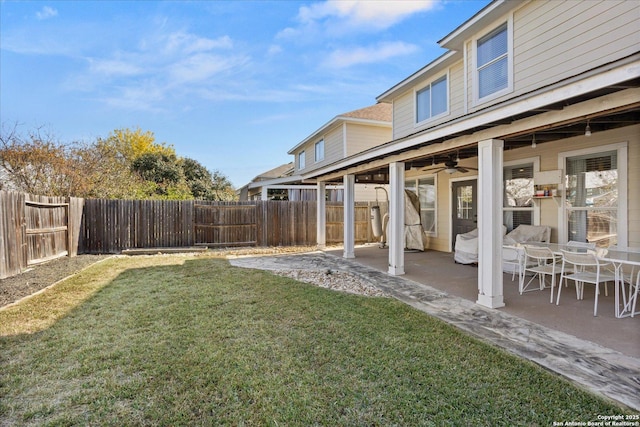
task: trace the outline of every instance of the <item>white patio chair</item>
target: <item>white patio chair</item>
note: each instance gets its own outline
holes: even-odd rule
[[[573,241],[569,240],[571,241],[568,241],[566,246],[571,247],[589,249],[595,249],[597,244],[593,243],[585,242]]]
[[[632,295],[631,288],[630,286],[630,291],[629,295],[631,306],[632,304],[631,314],[631,318],[632,316],[633,318],[636,313],[636,306],[637,302],[640,292],[640,271],[638,271],[637,277],[635,285],[635,289]]]
[[[560,298],[563,280],[573,280],[575,283],[577,300],[583,300],[584,283],[590,283],[595,285],[594,316],[597,316],[598,297],[600,292],[599,287],[600,283],[604,283],[610,281],[615,281],[615,275],[610,272],[604,270],[604,267],[610,264],[600,262],[594,252],[579,252],[562,250],[563,258],[560,280],[556,304],[559,305]]]
[[[567,247],[584,249],[587,250],[595,250],[596,248],[596,244],[594,243],[587,242],[573,241],[571,240],[567,242]],[[608,287],[606,282],[605,285],[605,296],[608,296]],[[569,284],[565,283],[565,287],[569,286],[567,285]]]
[[[520,294],[537,289],[528,289],[529,286],[537,276],[539,283],[539,290],[543,290],[546,286],[546,276],[551,275],[551,290],[550,303],[553,303],[553,296],[555,284],[555,276],[560,273],[559,261],[560,257],[554,254],[549,248],[525,245],[524,247],[523,278],[520,284]],[[524,278],[527,272],[533,273],[533,277],[524,285]]]
[[[523,279],[522,269],[523,267],[523,258],[522,251],[518,247],[510,245],[503,245],[502,252],[502,257],[503,265],[508,265],[513,268],[512,275],[512,281],[514,281],[516,272],[518,273],[519,285],[520,286]]]

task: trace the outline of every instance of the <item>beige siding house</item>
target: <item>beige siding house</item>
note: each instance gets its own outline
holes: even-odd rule
[[[374,105],[339,115],[335,117],[287,152],[295,157],[295,174],[304,174],[370,148],[378,146],[391,140],[392,117],[391,104],[387,103],[379,103]]]
[[[304,181],[301,175],[390,141],[392,139],[391,124],[392,105],[387,103],[379,103],[374,105],[342,114],[335,117],[291,149],[288,153],[294,156],[294,162],[260,175],[240,190],[240,200],[284,198],[290,200],[316,200],[317,187],[314,180]],[[355,201],[372,201],[384,194],[377,192],[375,182],[359,184]],[[343,201],[341,182],[326,188],[328,201]],[[281,173],[286,168],[286,174]]]
[[[402,238],[402,189],[409,187],[418,193],[423,206],[423,221],[433,250],[453,252],[456,235],[477,227],[480,234],[478,303],[491,307],[502,307],[502,274],[500,262],[503,226],[510,230],[522,224],[551,226],[553,242],[582,241],[600,245],[640,246],[640,1],[543,1],[495,0],[438,42],[447,52],[377,97],[379,103],[393,105],[393,134],[390,142],[359,153],[346,153],[345,159],[331,158],[317,164],[311,163],[316,135],[291,151],[297,155],[306,149],[307,163],[295,170],[305,179],[315,179],[322,185],[357,182],[372,176],[387,177],[390,189],[390,231],[389,273],[404,274]],[[345,254],[353,255],[353,249],[345,248]]]

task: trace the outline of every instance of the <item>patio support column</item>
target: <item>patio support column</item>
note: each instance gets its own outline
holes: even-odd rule
[[[326,186],[325,182],[317,182],[317,220],[316,218],[317,225],[317,247],[320,249],[324,249],[326,246]]]
[[[479,291],[477,303],[490,308],[498,308],[504,306],[502,259],[503,230],[502,226],[503,186],[503,154],[504,140],[492,140],[479,141],[478,148],[478,239],[478,285]]]
[[[355,175],[349,174],[351,175],[345,175],[343,179],[344,193],[344,224],[343,228],[344,232],[344,251],[343,258],[355,258],[355,254],[354,250],[355,246]]]
[[[389,254],[389,268],[388,273],[391,275],[405,275],[404,262],[404,190],[405,166],[403,162],[394,162],[389,165],[389,185],[390,189],[389,200],[389,213],[388,232]]]
[[[261,190],[261,200],[264,201],[268,200],[268,187],[264,186],[263,186]]]

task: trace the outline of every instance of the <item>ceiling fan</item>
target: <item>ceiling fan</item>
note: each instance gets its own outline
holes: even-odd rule
[[[441,166],[428,169],[423,169],[421,170],[434,173],[438,173],[443,171],[449,173],[447,174],[452,174],[457,172],[464,173],[468,172],[470,170],[479,170],[476,168],[470,167],[466,167],[458,166],[459,158],[457,157],[455,159],[451,157],[444,162],[444,166]]]

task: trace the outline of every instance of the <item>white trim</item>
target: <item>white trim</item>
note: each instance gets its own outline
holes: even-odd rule
[[[325,158],[325,140],[324,136],[323,136],[314,143],[314,159],[315,163],[322,162]],[[321,142],[322,144],[322,151],[321,156],[322,157],[318,158],[318,146]]]
[[[503,182],[503,163],[504,141],[493,139],[480,141],[478,145],[478,166],[479,170],[478,191],[478,304],[491,308],[499,308],[504,306],[502,255],[503,235],[502,218],[503,194],[502,190]]]
[[[468,114],[469,109],[468,100],[469,96],[468,71],[468,65],[469,61],[468,54],[467,43],[464,43],[463,46],[463,104],[463,113],[464,115]]]
[[[450,104],[450,70],[448,67],[444,73],[438,74],[433,78],[414,88],[413,91],[413,127],[416,128],[422,127],[429,123],[450,115],[451,111]],[[432,89],[432,84],[444,77],[446,80],[446,109],[445,111],[434,116],[433,115],[421,121],[418,121],[418,93],[428,87]],[[430,97],[430,113],[432,109],[432,102]]]
[[[299,152],[297,156],[297,160],[296,165],[297,169],[300,171],[304,170],[306,167],[306,150],[302,150],[304,151]],[[300,160],[302,159],[303,161]]]
[[[343,158],[346,158],[348,154],[347,149],[347,124],[345,123],[342,124],[343,145]]]
[[[609,151],[617,151],[618,181],[618,187],[617,228],[618,232],[617,237],[617,244],[625,248],[628,244],[628,164],[627,156],[628,150],[628,141],[622,142],[558,153],[558,168],[563,171],[563,187],[566,183],[566,158],[591,154],[596,154]],[[567,212],[566,205],[566,187],[562,194],[561,210],[559,208],[558,229],[558,239],[560,243],[566,243],[568,239],[567,233],[566,216]]]
[[[361,153],[315,170],[307,178],[330,174],[354,164],[375,160],[381,157],[403,151],[428,141],[446,137],[475,127],[570,98],[635,77],[640,77],[640,61],[635,63],[626,64],[618,68],[614,68],[572,83],[566,86],[561,85],[528,97],[517,98],[503,105],[466,117],[461,117],[453,123],[440,126],[430,132],[388,143],[375,149]],[[631,102],[640,95],[640,89],[626,89],[626,90],[585,102],[574,107],[570,106],[560,111],[553,111],[519,121],[509,126],[482,131],[482,137],[505,135],[527,127],[531,128],[590,114]],[[478,136],[471,135],[467,138],[477,140]],[[464,143],[464,137],[460,137],[460,146]]]
[[[266,186],[285,184],[297,185],[294,183],[302,181],[302,175],[294,175],[292,176],[282,177],[259,181],[254,181],[248,184],[248,189],[259,188]]]
[[[438,174],[422,174],[418,175],[414,175],[407,178],[405,174],[405,182],[413,181],[416,188],[418,197],[420,197],[419,190],[419,181],[424,179],[433,178],[434,182],[433,184],[435,189],[435,205],[433,209],[435,230],[432,232],[424,231],[426,235],[434,238],[438,238],[438,205],[439,207],[438,198]],[[421,205],[420,216],[422,211],[422,207]]]
[[[404,235],[405,230],[404,223],[404,208],[405,198],[404,194],[405,176],[404,162],[394,162],[389,165],[389,211],[388,234],[389,253],[388,266],[388,273],[391,275],[401,275],[405,274],[404,253],[405,240]]]
[[[508,167],[531,163],[533,164],[533,170],[534,174],[540,171],[540,156],[536,156],[527,158],[520,159],[503,162],[503,168]],[[540,205],[533,202],[533,225],[540,225],[541,216],[541,212]],[[503,207],[503,214],[504,212],[504,205]]]
[[[355,175],[349,174],[343,177],[344,194],[343,205],[343,222],[343,258],[355,258],[355,187]]]
[[[479,93],[480,86],[477,65],[477,46],[478,40],[484,37],[494,31],[505,23],[504,21],[493,26],[491,30],[486,32],[482,35],[473,39],[472,44],[472,71],[473,106],[476,107],[500,97],[513,92],[514,84],[514,75],[513,46],[514,42],[513,37],[513,13],[508,15],[506,22],[507,26],[507,71],[508,75],[506,88],[480,98]]]

